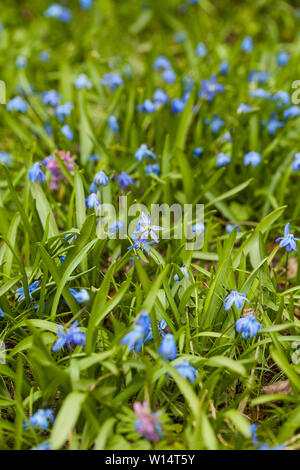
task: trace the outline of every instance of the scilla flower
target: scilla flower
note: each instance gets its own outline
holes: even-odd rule
[[[86,74],[82,73],[84,74],[81,74],[75,79],[74,84],[77,89],[91,89],[92,87],[92,85],[88,78]]]
[[[65,116],[69,116],[70,115],[73,108],[73,104],[70,102],[66,102],[68,103],[65,103],[56,107],[54,111],[54,115],[57,116],[59,121],[62,122],[64,121]]]
[[[198,43],[198,45],[196,47],[196,53],[197,57],[204,57],[206,55],[207,51],[207,49],[204,43]]]
[[[219,93],[224,91],[224,86],[221,84],[217,83],[217,79],[216,74],[213,74],[210,79],[211,80],[201,80],[202,87],[198,94],[199,98],[206,98],[207,101],[213,101],[215,95]]]
[[[153,163],[155,164],[150,164],[146,166],[146,174],[154,174],[158,176],[160,175],[160,165],[157,163]]]
[[[8,166],[11,166],[12,164],[12,158],[13,158],[11,154],[6,152],[4,152],[0,150],[0,162]]]
[[[163,56],[159,56],[154,62],[153,64],[153,68],[155,71],[160,70],[172,69],[170,62],[167,58]]]
[[[135,327],[128,333],[123,337],[121,341],[121,345],[127,345],[127,346],[129,350],[130,351],[134,349],[136,353],[140,352],[143,344],[143,342],[145,335],[143,327],[139,325],[135,325]]]
[[[7,103],[6,109],[9,111],[17,111],[22,113],[26,113],[27,109],[27,105],[23,98],[19,96],[16,96]]]
[[[202,147],[198,147],[194,149],[193,152],[194,157],[197,157],[198,158],[202,156],[203,152],[203,148]]]
[[[142,213],[135,231],[135,234],[139,235],[141,239],[145,239],[146,240],[149,235],[151,239],[157,242],[158,241],[158,237],[156,233],[155,232],[163,229],[162,228],[162,227],[154,225],[151,225],[151,217],[149,213],[146,215],[143,211]]]
[[[104,86],[109,86],[110,90],[111,91],[115,91],[117,87],[122,87],[123,85],[123,80],[121,76],[119,74],[115,73],[108,73],[103,76],[101,84]]]
[[[147,253],[149,257],[150,252],[150,248],[149,246],[155,243],[157,243],[158,242],[154,240],[152,241],[145,241],[147,240],[143,238],[139,239],[133,234],[132,233],[131,237],[134,243],[134,244],[129,247],[128,246],[128,250],[134,249],[138,251],[139,250],[141,250]]]
[[[236,307],[238,309],[239,309],[243,307],[245,301],[249,302],[245,294],[241,293],[236,290],[232,290],[229,295],[226,296],[223,302],[226,311],[230,310],[230,309],[234,303]]]
[[[52,346],[52,351],[56,352],[61,349],[66,345],[70,351],[71,344],[77,345],[84,346],[86,341],[86,336],[84,332],[78,327],[78,321],[75,321],[71,327],[66,329],[63,325],[59,325],[57,331],[58,338],[53,347]]]
[[[72,288],[69,289],[75,300],[79,303],[85,303],[89,301],[89,294],[87,290],[86,289],[76,290]]]
[[[51,4],[48,9],[44,12],[44,16],[47,18],[54,18],[59,20],[63,22],[64,23],[70,22],[72,18],[72,14],[70,10],[56,3]]]
[[[244,161],[244,165],[247,166],[251,164],[252,166],[256,168],[261,162],[262,158],[260,154],[259,153],[254,151],[251,151],[246,154],[245,154],[243,159]]]
[[[140,163],[144,158],[147,159],[151,157],[155,159],[157,158],[155,154],[151,151],[150,150],[146,144],[142,144],[136,151],[134,156]]]
[[[34,427],[35,427],[39,428],[43,430],[47,430],[49,427],[54,421],[54,413],[52,409],[39,409],[35,414],[28,419],[29,423]],[[29,425],[25,421],[23,425],[24,429],[29,429]]]
[[[51,90],[47,91],[42,94],[42,100],[43,104],[53,106],[51,107],[56,107],[60,104],[59,103],[61,96],[56,90]]]
[[[166,92],[162,89],[158,88],[160,89],[156,89],[154,93],[152,98],[155,103],[160,105],[168,103],[169,99],[169,97]]]
[[[228,73],[229,69],[229,65],[227,61],[225,60],[224,60],[220,63],[219,72],[220,74],[225,75]]]
[[[134,185],[135,183],[131,176],[129,175],[125,172],[121,172],[116,178],[117,182],[118,180],[119,188],[121,189],[128,188],[129,185]]]
[[[66,138],[71,141],[73,140],[74,134],[69,125],[67,124],[65,124],[61,129],[61,131]]]
[[[161,77],[162,75],[163,80],[168,84],[172,84],[175,83],[176,79],[176,75],[173,69],[167,69],[163,71]]]
[[[249,93],[251,96],[257,98],[262,99],[264,98],[269,100],[271,97],[271,93],[267,91],[260,87],[255,90],[250,90]]]
[[[80,4],[81,8],[85,10],[89,10],[92,7],[94,0],[80,0]]]
[[[189,281],[190,277],[189,274],[186,268],[183,266],[184,267],[180,267],[180,270],[184,278],[185,276]],[[177,282],[181,280],[178,274],[176,273],[174,276],[174,281]]]
[[[295,158],[294,162],[292,163],[292,167],[293,171],[299,171],[300,169],[300,153],[296,153],[294,158]]]
[[[243,339],[253,338],[258,332],[261,328],[261,324],[257,321],[255,315],[254,316],[253,314],[246,317],[243,317],[237,320],[235,324],[236,330],[237,332],[242,334]]]
[[[284,237],[280,237],[275,240],[276,242],[280,241],[280,245],[279,243],[280,248],[286,247],[286,251],[289,252],[293,250],[297,251],[297,247],[296,242],[300,240],[299,238],[295,238],[293,234],[289,231],[290,226],[290,222],[285,225],[284,233]]]
[[[272,98],[272,101],[274,101],[278,104],[276,106],[279,108],[283,106],[281,105],[287,105],[287,107],[290,103],[290,97],[289,93],[285,91],[280,90],[274,94]]]
[[[184,109],[186,105],[186,103],[183,99],[177,98],[176,98],[172,100],[171,105],[171,112],[177,114],[177,113],[181,113]]]
[[[110,180],[108,176],[107,176],[103,170],[101,170],[95,175],[94,182],[95,184],[103,186],[107,186],[108,185]]]
[[[227,166],[231,161],[231,157],[228,155],[222,152],[221,152],[216,156],[217,165],[219,168]]]
[[[153,103],[150,99],[146,99],[143,103],[137,106],[137,110],[144,114],[150,114],[155,112],[157,108],[157,107],[156,103]]]
[[[283,51],[282,51],[278,53],[277,58],[277,62],[279,66],[284,67],[289,62],[290,58],[289,54],[287,52]]]
[[[28,286],[29,294],[29,298],[32,302],[33,299],[31,294],[37,289],[41,281],[36,281],[32,283],[32,284]],[[17,301],[20,302],[25,299],[24,287],[23,289],[23,287],[16,290],[16,296],[18,297]]]
[[[26,67],[27,63],[27,58],[23,56],[18,56],[16,60],[16,67],[19,69],[24,69]]]
[[[100,202],[97,197],[97,196],[94,192],[90,192],[92,193],[86,198],[86,204],[87,208],[91,210],[91,209],[98,208],[101,206]]]
[[[197,234],[201,233],[205,233],[205,226],[203,222],[198,222],[192,226],[192,233],[197,233]]]
[[[149,402],[145,402],[141,403],[135,402],[133,406],[137,419],[135,422],[134,426],[137,433],[142,436],[149,441],[157,442],[162,437],[162,433],[161,424],[159,420],[159,413],[151,413]]]
[[[253,107],[245,104],[244,103],[240,103],[242,104],[239,104],[237,111],[238,114],[244,114],[252,111],[253,109]]]
[[[118,132],[119,130],[119,125],[116,116],[112,115],[111,114],[108,118],[108,122],[107,120],[110,129],[114,132]]]
[[[193,383],[196,379],[198,375],[198,373],[196,369],[187,361],[182,361],[182,362],[175,364],[174,365],[175,368],[180,375],[185,379],[189,380],[190,383]]]
[[[241,50],[244,52],[248,53],[252,52],[254,47],[252,38],[250,36],[246,36],[243,40],[241,44]]]
[[[47,181],[43,172],[40,167],[40,162],[36,162],[29,170],[28,175],[28,180],[29,178],[32,182],[39,183]]]
[[[176,359],[177,355],[177,350],[176,343],[172,334],[166,334],[163,338],[159,347],[158,352],[160,356],[167,360],[172,360]]]
[[[286,119],[295,118],[299,116],[300,114],[300,107],[296,105],[294,105],[284,110],[283,115],[284,118]]]

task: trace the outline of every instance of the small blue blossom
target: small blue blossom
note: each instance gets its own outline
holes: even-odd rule
[[[56,3],[51,4],[48,9],[44,12],[44,16],[47,18],[54,18],[59,20],[63,22],[63,23],[67,23],[71,21],[72,17],[72,15],[71,11],[67,8],[60,5]]]
[[[267,91],[262,88],[258,88],[255,90],[250,90],[249,93],[251,96],[256,98],[263,99],[271,99],[271,93]]]
[[[154,104],[150,99],[146,99],[144,102],[136,107],[137,110],[144,114],[149,114],[153,113],[157,110],[157,106],[155,102]]]
[[[166,104],[167,104],[169,100],[169,96],[168,95],[164,90],[159,88],[160,89],[156,89],[152,97],[156,105],[159,104],[159,105]]]
[[[4,317],[4,313],[1,307],[0,309],[0,317],[4,318],[2,317]]]
[[[53,106],[51,107],[56,107],[60,104],[59,103],[61,96],[56,90],[51,90],[47,91],[42,94],[42,100],[43,104]]]
[[[248,316],[240,318],[235,322],[235,326],[237,333],[241,333],[243,338],[246,339],[253,338],[258,332],[261,328],[261,324],[257,321],[255,315],[252,314]]]
[[[43,451],[47,451],[52,450],[50,444],[48,442],[44,442],[33,448],[31,450]]]
[[[222,152],[221,152],[216,156],[217,165],[219,168],[227,166],[231,161],[231,157],[229,155]]]
[[[289,54],[287,52],[283,51],[282,51],[277,54],[277,64],[282,67],[284,67],[289,62],[290,58]]]
[[[257,445],[258,444],[258,440],[256,432],[257,430],[257,426],[254,424],[250,424],[250,426],[251,438],[254,445]]]
[[[69,125],[67,124],[65,124],[61,129],[61,131],[66,138],[71,141],[73,140],[74,134]]]
[[[220,64],[219,69],[219,73],[223,75],[226,75],[228,73],[229,69],[229,63],[225,60],[223,60]]]
[[[27,64],[27,58],[23,56],[18,56],[16,60],[16,66],[18,69],[22,69],[26,68]]]
[[[225,126],[225,122],[217,115],[214,115],[211,121],[210,126],[211,129],[213,133],[217,133],[219,132],[221,128]]]
[[[290,103],[290,97],[289,93],[285,91],[280,90],[274,94],[272,98],[272,101],[274,101],[278,104],[276,106],[279,108],[283,106],[281,105],[286,105],[287,107]]]
[[[90,192],[92,193],[86,198],[86,204],[87,208],[91,210],[91,209],[98,208],[101,206],[100,202],[97,197],[97,196],[94,192]]]
[[[196,369],[187,361],[182,361],[182,362],[175,364],[174,365],[175,368],[180,375],[185,379],[189,380],[190,383],[193,383],[196,379],[198,375],[198,373]]]
[[[0,150],[0,162],[8,166],[11,166],[12,164],[12,158],[13,158],[11,154]]]
[[[153,163],[155,164],[148,164],[146,167],[146,174],[154,174],[158,176],[160,175],[160,165],[157,163]]]
[[[41,51],[39,54],[39,58],[41,62],[48,62],[50,59],[50,55],[48,51]]]
[[[184,277],[186,277],[189,281],[190,279],[190,277],[188,272],[186,268],[183,266],[184,267],[180,267],[180,270],[183,276]],[[179,282],[181,280],[178,274],[176,273],[174,276],[174,280],[175,282]]]
[[[135,183],[135,181],[131,178],[130,174],[129,176],[126,172],[121,172],[116,178],[117,182],[118,180],[119,188],[121,189],[128,188],[129,185],[134,185]]]
[[[163,338],[159,347],[158,352],[160,356],[167,360],[172,360],[176,359],[177,355],[177,349],[175,340],[173,335],[171,334],[166,334]]]
[[[69,289],[74,298],[75,298],[76,302],[81,303],[85,303],[89,301],[89,294],[87,290],[85,289],[76,290],[76,289],[71,288]]]
[[[244,114],[252,111],[253,109],[253,107],[243,103],[240,103],[238,107],[237,112],[239,114]]]
[[[128,250],[135,249],[136,251],[141,250],[148,254],[148,257],[150,253],[150,249],[149,246],[155,243],[157,243],[158,242],[154,240],[150,241],[145,241],[147,240],[143,238],[139,239],[133,234],[132,233],[131,237],[134,243],[134,244],[129,247],[128,246]]]
[[[29,179],[33,182],[38,183],[45,182],[46,180],[45,176],[41,168],[39,167],[41,166],[40,162],[36,162],[29,170],[28,175],[28,179]]]
[[[253,151],[251,151],[246,154],[245,154],[243,158],[244,164],[246,166],[250,165],[250,164],[255,168],[261,163],[262,157],[260,153]]]
[[[285,448],[283,444],[281,445],[279,445],[271,447],[270,448],[269,444],[265,443],[263,444],[257,449],[260,450],[266,451],[271,450],[284,450]]]
[[[171,69],[172,68],[169,60],[164,56],[160,56],[158,57],[157,57],[153,64],[153,69],[156,71],[160,70],[164,70]]]
[[[283,116],[285,119],[294,118],[298,117],[300,114],[300,107],[296,105],[294,105],[288,108],[283,111]]]
[[[285,126],[285,122],[281,121],[278,120],[276,116],[272,116],[267,124],[267,128],[270,135],[274,135],[278,129],[283,127]]]
[[[67,328],[62,325],[59,325],[57,331],[58,338],[51,350],[55,352],[63,348],[66,344],[70,351],[71,344],[83,346],[85,346],[86,339],[86,335],[78,326],[78,321],[76,320],[70,328]]]
[[[186,40],[186,35],[185,33],[181,31],[178,31],[174,33],[173,38],[174,41],[180,44],[184,43]]]
[[[92,87],[92,85],[88,78],[86,74],[82,73],[75,79],[74,84],[77,89],[91,89]]]
[[[19,96],[16,96],[7,103],[6,109],[9,111],[18,111],[22,113],[26,113],[27,111],[27,105],[23,98]]]
[[[94,179],[94,183],[98,185],[106,186],[109,184],[110,180],[108,176],[107,176],[103,170],[101,170],[95,175]]]
[[[130,351],[134,349],[136,353],[140,352],[143,344],[143,342],[145,335],[144,329],[143,327],[139,325],[135,325],[135,327],[128,333],[123,337],[121,341],[121,345],[126,345]]]
[[[201,83],[202,87],[198,94],[199,98],[204,98],[208,101],[213,101],[215,95],[224,91],[224,86],[221,84],[217,83],[217,78],[216,74],[213,74],[210,79],[211,80],[201,80]]]
[[[88,157],[88,161],[94,161],[94,162],[99,160],[99,155],[97,154],[92,154]]]
[[[92,7],[94,0],[80,0],[80,4],[81,8],[85,10],[89,10]]]
[[[293,171],[299,171],[300,169],[300,153],[296,153],[294,158],[295,158],[294,162],[292,163],[292,167]]]
[[[235,228],[236,226],[237,228],[237,232],[240,232],[240,226],[237,224],[232,224],[228,223],[227,225],[226,223],[226,227],[225,229],[227,234],[231,233]]]
[[[156,233],[154,232],[162,230],[162,227],[154,225],[151,225],[151,217],[149,213],[146,215],[143,211],[138,222],[138,224],[134,233],[140,236],[140,238],[144,240],[148,238],[149,235],[152,240],[154,240],[158,243],[158,238]]]
[[[296,241],[300,240],[299,238],[295,238],[293,234],[289,232],[290,226],[290,222],[285,225],[284,233],[284,237],[280,237],[275,240],[276,242],[280,241],[280,245],[279,243],[280,248],[286,247],[286,251],[288,252],[293,251],[291,250],[297,251],[297,246]]]
[[[119,130],[119,125],[116,116],[112,115],[110,115],[107,121],[110,129],[114,132],[118,132]]]
[[[60,122],[63,122],[65,117],[70,115],[73,108],[73,104],[71,102],[67,102],[67,103],[60,105],[57,106],[54,111],[54,115],[57,116]]]
[[[197,147],[193,150],[193,154],[195,158],[196,157],[198,158],[202,156],[203,152],[203,148],[201,147]]]
[[[171,105],[171,112],[177,114],[175,113],[180,113],[184,110],[186,103],[183,99],[177,98],[176,98],[172,100]]]
[[[196,56],[199,57],[204,57],[207,53],[207,49],[204,43],[200,42],[202,43],[198,43],[196,47]]]
[[[52,409],[39,409],[34,415],[29,418],[28,419],[29,423],[34,427],[35,427],[39,428],[43,430],[47,430],[52,423],[54,422],[54,413]],[[23,425],[24,429],[29,429],[29,425],[25,421]]]
[[[104,86],[109,86],[110,90],[111,91],[115,91],[117,87],[122,87],[123,85],[123,80],[121,76],[119,74],[115,73],[108,73],[103,76],[101,84]]]
[[[134,156],[140,163],[143,159],[147,159],[151,157],[154,159],[156,159],[157,158],[155,154],[151,151],[149,150],[147,145],[146,144],[142,144],[136,151]]]
[[[197,222],[196,224],[192,225],[192,230],[191,228],[192,233],[195,233],[200,234],[205,233],[205,224],[202,222]]]
[[[176,75],[173,69],[167,69],[162,72],[162,77],[165,82],[165,83],[170,84],[174,84],[176,80]]]
[[[253,51],[254,47],[253,40],[250,36],[245,36],[241,44],[241,49],[243,52],[250,53]]]
[[[249,74],[248,78],[249,82],[263,84],[267,82],[270,76],[269,72],[265,71],[260,71],[252,70]]]
[[[249,302],[245,294],[241,293],[236,290],[233,289],[225,298],[223,302],[224,307],[226,311],[231,310],[230,309],[234,303],[236,307],[238,310],[242,307],[245,301]]]

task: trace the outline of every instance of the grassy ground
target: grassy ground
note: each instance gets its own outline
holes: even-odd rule
[[[285,91],[292,100],[292,82],[300,78],[299,12],[294,1],[241,1],[113,0],[95,0],[91,9],[81,9],[78,0],[59,2],[73,12],[69,23],[43,15],[51,3],[45,0],[7,1],[0,14],[0,79],[6,83],[7,106],[0,104],[0,194],[1,240],[0,331],[3,351],[0,367],[0,449],[30,449],[41,444],[57,449],[256,449],[265,444],[297,450],[300,444],[299,310],[300,274],[298,253],[294,249],[288,252],[274,240],[283,236],[284,226],[290,221],[290,232],[299,237],[300,201],[298,197],[299,175],[294,154],[300,151],[298,108],[292,108],[297,117],[289,116],[293,102],[276,101],[276,92]],[[97,210],[86,207],[85,199],[96,174],[103,169],[110,183],[98,187],[97,200],[117,206],[119,196],[127,196],[127,204],[142,203],[150,210],[152,204],[205,204],[205,235],[202,249],[187,250],[184,239],[161,240],[150,246],[150,253],[127,249],[134,243],[131,238],[101,239]],[[149,312],[154,338],[145,342],[138,353],[126,347],[127,334],[139,332],[141,341],[147,336],[139,331],[142,310]],[[146,114],[137,108],[160,87],[169,95],[169,102]],[[66,118],[59,120],[56,107],[45,103],[45,90],[60,92],[60,104],[71,102],[74,107]],[[78,327],[69,347],[55,348],[58,325],[70,328],[77,319]],[[236,330],[235,321],[249,315],[261,325],[247,340]],[[167,83],[153,65],[159,55],[169,58],[168,73],[175,72],[175,83]],[[158,326],[163,318],[167,324],[162,333],[174,336],[177,352],[166,358],[162,352],[168,350]],[[246,295],[249,302],[226,309],[223,302],[233,289]],[[214,72],[221,87],[212,100],[201,91]],[[124,83],[113,91],[101,81],[108,72],[118,73]],[[133,177],[135,184],[121,190],[116,179],[122,170]],[[134,153],[144,143],[157,156],[138,161]],[[48,155],[55,156],[58,185],[53,187],[55,176],[43,162]],[[10,100],[16,96],[22,97],[27,112],[11,111]],[[245,165],[244,155],[253,150],[261,156],[258,165]],[[92,86],[78,90],[73,81],[83,72]],[[38,182],[31,169],[38,161],[47,181]],[[187,360],[193,380],[189,380],[176,366]],[[76,299],[68,289],[86,289],[89,299]],[[119,130],[113,133],[107,121],[112,114],[117,118]],[[48,417],[37,423],[37,410],[52,410]],[[147,164],[159,163],[159,173],[147,173]],[[55,151],[69,151],[74,163],[66,165],[66,156]],[[174,98],[180,98],[181,112],[174,113]],[[280,63],[279,52],[288,52],[287,64]],[[253,51],[243,40],[247,35],[253,39]],[[224,166],[219,165],[223,153],[231,160]],[[136,409],[143,401],[149,405],[148,411]],[[253,71],[268,72],[268,76],[257,75],[253,78]],[[201,156],[194,156],[194,148],[203,148]],[[35,290],[28,288],[36,281],[40,281]],[[244,113],[241,103],[251,107]],[[148,423],[152,434],[144,430]]]

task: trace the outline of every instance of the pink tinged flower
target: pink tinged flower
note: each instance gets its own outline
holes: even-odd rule
[[[137,402],[133,405],[137,420],[134,424],[136,432],[148,440],[157,442],[162,436],[161,422],[159,420],[159,413],[151,413],[149,402],[145,401],[142,403]]]
[[[50,183],[50,190],[58,190],[59,188],[60,181],[63,180],[68,184],[68,180],[64,177],[62,173],[58,162],[55,153],[59,156],[64,163],[68,171],[74,171],[74,157],[71,157],[70,152],[66,152],[57,150],[55,150],[53,156],[49,156],[44,159],[44,164],[46,168],[52,175],[52,179]]]

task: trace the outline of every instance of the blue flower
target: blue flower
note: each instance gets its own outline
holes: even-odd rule
[[[108,121],[107,121],[110,128],[113,132],[118,132],[119,130],[119,125],[116,116],[112,115],[111,114],[108,118]]]
[[[190,277],[188,272],[186,268],[183,266],[184,267],[180,267],[180,270],[183,276],[187,278],[189,281],[190,279]],[[181,280],[178,274],[176,273],[174,276],[174,281],[177,282]]]
[[[162,77],[164,81],[168,84],[172,84],[175,83],[176,79],[176,75],[173,69],[167,69],[162,72]]]
[[[282,51],[277,54],[277,62],[279,66],[284,67],[289,62],[290,58],[289,54],[287,52],[283,51]]]
[[[27,111],[27,105],[23,98],[19,96],[16,96],[7,103],[6,109],[9,111],[18,111],[22,113],[26,113]]]
[[[261,163],[262,157],[259,153],[254,151],[251,151],[246,154],[243,156],[244,165],[247,166],[251,164],[255,168]]]
[[[40,281],[36,281],[32,283],[32,284],[28,286],[29,294],[29,298],[32,302],[33,299],[31,295],[38,287],[40,283]],[[25,299],[25,296],[23,287],[16,290],[16,296],[18,296],[18,297],[17,301],[20,302]]]
[[[4,313],[1,307],[0,309],[0,317],[4,318],[2,317],[4,317]]]
[[[167,326],[167,324],[165,320],[163,319],[159,322],[158,326],[159,334],[163,337],[164,337],[166,333],[165,334],[164,330]],[[144,338],[144,343],[145,343],[153,339],[153,334],[151,326],[150,327],[149,332],[145,339]]]
[[[98,161],[99,159],[99,155],[97,154],[92,154],[88,157],[88,161]]]
[[[234,229],[236,226],[237,228],[237,232],[240,232],[240,226],[237,224],[232,224],[228,223],[227,225],[226,223],[226,232],[227,234],[231,233]]]
[[[142,144],[136,151],[134,156],[140,163],[144,158],[147,159],[150,157],[154,158],[155,159],[157,158],[155,154],[151,151],[149,150],[147,145],[146,144]]]
[[[18,69],[24,69],[26,67],[27,63],[27,58],[23,56],[18,56],[16,60],[16,65]]]
[[[238,114],[242,114],[250,112],[253,110],[253,107],[243,103],[240,103],[238,107],[237,112]]]
[[[211,121],[210,126],[211,129],[213,133],[218,133],[223,126],[224,128],[225,123],[218,115],[214,115]]]
[[[29,170],[28,175],[28,179],[29,179],[33,182],[39,183],[47,181],[44,174],[40,167],[40,162],[36,162]]]
[[[174,41],[180,44],[185,42],[186,38],[186,34],[185,33],[181,31],[178,31],[174,33],[173,38]]]
[[[264,98],[269,100],[271,97],[271,93],[267,91],[262,88],[258,88],[255,90],[250,90],[249,93],[251,96],[257,98],[262,99]]]
[[[246,300],[249,304],[249,301],[245,294],[241,293],[236,290],[232,290],[229,295],[226,296],[223,302],[224,307],[226,311],[231,310],[230,309],[234,303],[236,307],[238,309],[242,308],[243,305]]]
[[[144,334],[147,335],[151,329],[151,319],[147,310],[142,310],[140,314],[138,316],[135,322],[135,326],[137,326],[142,327]]]
[[[198,147],[194,149],[193,152],[194,157],[197,157],[198,158],[202,156],[203,152],[203,148],[202,147]]]
[[[270,135],[274,135],[276,133],[277,129],[281,128],[285,126],[285,122],[279,121],[276,116],[272,116],[274,117],[271,117],[267,125],[267,128]]]
[[[274,94],[271,100],[277,102],[277,107],[279,108],[283,106],[281,105],[287,105],[287,107],[290,103],[290,97],[289,93],[285,91],[280,90]]]
[[[134,233],[139,235],[141,239],[145,240],[149,237],[157,242],[158,238],[155,232],[163,229],[162,228],[162,227],[154,225],[151,225],[151,217],[149,213],[146,215],[143,211],[138,222],[138,224]]]
[[[89,294],[87,290],[85,289],[78,290],[71,288],[69,289],[74,298],[75,298],[76,302],[81,303],[85,303],[89,301]]]
[[[170,69],[172,68],[169,60],[164,56],[160,56],[158,57],[157,57],[153,64],[153,68],[155,71],[160,70],[165,70]]]
[[[41,51],[39,54],[39,59],[43,62],[48,62],[50,59],[50,55],[48,51]]]
[[[61,349],[66,345],[70,351],[71,344],[83,346],[84,348],[86,340],[86,335],[78,326],[78,321],[76,320],[70,328],[66,328],[61,325],[58,326],[57,332],[58,338],[51,350],[55,352]]]
[[[264,450],[262,451],[271,450],[284,450],[284,448],[285,448],[283,444],[281,445],[279,445],[271,447],[270,448],[269,444],[265,443],[261,445],[258,450]]]
[[[166,334],[163,338],[159,347],[158,352],[160,356],[167,360],[172,360],[176,359],[177,355],[177,350],[176,343],[172,334]]]
[[[157,108],[157,107],[156,103],[153,103],[150,99],[146,99],[144,102],[136,107],[137,110],[144,114],[150,114],[155,112]]]
[[[80,5],[82,9],[88,10],[92,7],[94,0],[80,0]]]
[[[53,107],[57,107],[59,104],[59,103],[61,96],[56,90],[50,90],[48,91],[47,91],[42,94],[42,98],[43,104],[47,105],[47,104]]]
[[[251,37],[249,36],[245,36],[241,44],[241,50],[244,52],[249,53],[253,51],[254,47],[253,41]]]
[[[86,205],[88,209],[98,208],[101,206],[100,202],[97,197],[97,196],[94,192],[90,192],[92,193],[86,198]]]
[[[108,232],[116,234],[117,232],[121,232],[123,231],[124,223],[123,221],[119,222],[120,221],[114,221],[108,228]]]
[[[160,89],[156,89],[152,97],[156,105],[160,105],[168,103],[169,99],[169,97],[166,92],[162,89],[158,88]]]
[[[289,252],[293,250],[297,251],[297,247],[296,242],[300,240],[299,238],[295,238],[293,234],[289,231],[290,226],[290,222],[285,225],[284,233],[284,237],[280,237],[275,240],[276,242],[280,241],[280,245],[279,243],[280,248],[286,247],[286,251]]]
[[[8,166],[11,166],[12,164],[12,158],[13,158],[11,154],[0,150],[0,162]]]
[[[207,53],[207,49],[204,43],[200,42],[202,43],[198,43],[196,47],[196,53],[197,57],[204,57]]]
[[[77,89],[91,89],[92,87],[92,85],[88,78],[86,74],[82,73],[75,79],[74,84]]]
[[[257,426],[254,424],[250,424],[250,426],[251,438],[254,445],[257,445],[258,444],[258,440],[256,432],[257,430]]]
[[[182,362],[175,364],[174,365],[175,368],[180,375],[185,379],[189,380],[190,383],[193,383],[196,379],[198,375],[198,373],[196,369],[187,361],[182,361]]]
[[[110,89],[110,91],[115,91],[117,87],[119,87],[123,86],[123,80],[121,76],[119,74],[115,73],[108,73],[103,76],[101,84],[104,86],[106,86],[108,85]]]
[[[265,71],[260,71],[252,70],[249,74],[248,78],[249,82],[263,84],[267,82],[270,76],[269,72]]]
[[[219,69],[219,73],[223,75],[226,75],[228,73],[229,69],[229,65],[227,61],[225,60],[223,60],[220,64]]]
[[[300,114],[300,107],[296,105],[294,105],[288,108],[283,111],[283,116],[285,119],[294,118],[298,117]]]
[[[292,163],[292,167],[293,171],[299,171],[300,169],[300,153],[296,153],[294,158],[295,158],[294,162]]]
[[[128,246],[128,250],[134,249],[138,251],[139,250],[141,250],[147,253],[149,257],[150,251],[150,250],[149,246],[155,243],[157,243],[158,242],[154,240],[152,241],[146,241],[146,239],[139,239],[133,234],[132,233],[131,237],[134,242],[134,244],[129,247]]]
[[[52,450],[50,444],[48,442],[44,442],[33,448],[31,450],[45,451]]]
[[[217,79],[216,74],[212,74],[210,80],[201,80],[202,87],[198,94],[199,98],[206,98],[208,102],[209,101],[213,101],[215,95],[224,91],[224,86],[221,84],[217,83]]]
[[[134,329],[132,330],[123,337],[121,341],[121,345],[127,345],[127,346],[129,350],[130,351],[134,349],[136,353],[140,352],[140,351],[142,347],[145,334],[144,331],[143,327],[139,325],[135,325]]]
[[[109,184],[110,180],[108,176],[107,176],[103,170],[101,170],[95,175],[94,179],[94,183],[98,185],[106,186]]]
[[[172,100],[171,105],[171,112],[175,113],[181,113],[185,107],[186,103],[183,99],[177,98],[176,98]]]
[[[253,338],[258,332],[261,328],[261,324],[257,321],[255,315],[252,314],[248,316],[238,319],[235,323],[236,330],[239,334],[241,331],[243,339]]]
[[[56,3],[51,4],[48,9],[44,12],[44,16],[47,18],[54,18],[59,20],[63,22],[64,23],[70,22],[72,18],[72,14],[70,10]]]
[[[146,167],[146,174],[156,174],[158,177],[160,174],[160,165],[157,163],[153,163],[155,164],[148,164]]]
[[[47,430],[49,427],[54,421],[54,413],[52,409],[39,409],[35,414],[28,419],[29,423],[34,427],[37,427],[42,429],[43,430]],[[24,429],[29,429],[29,425],[25,421],[23,425]]]
[[[198,222],[192,226],[192,233],[205,233],[205,226],[203,222]]]
[[[231,161],[231,157],[229,155],[222,152],[221,152],[217,155],[216,159],[217,161],[217,165],[219,168],[227,166]]]
[[[67,124],[65,124],[61,129],[61,131],[66,138],[71,141],[73,140],[74,134],[69,125]]]
[[[121,172],[116,178],[117,182],[118,180],[119,187],[120,189],[127,188],[128,188],[129,185],[134,185],[135,183],[135,181],[131,178],[130,174],[129,176],[126,172]]]
[[[65,117],[70,115],[73,108],[73,104],[71,102],[67,102],[67,103],[57,106],[54,111],[54,115],[57,116],[60,122],[63,122]]]

